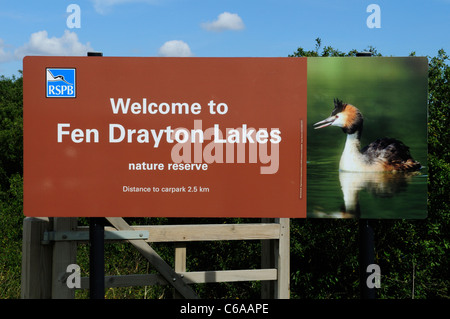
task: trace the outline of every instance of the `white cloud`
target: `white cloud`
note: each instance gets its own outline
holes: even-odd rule
[[[47,31],[43,30],[31,34],[29,42],[15,50],[15,54],[16,58],[21,59],[27,55],[47,55],[54,56],[52,55],[71,56],[85,56],[88,51],[93,51],[93,50],[89,43],[85,44],[80,43],[77,34],[68,30],[65,31],[62,37],[58,38],[55,37],[49,38]]]
[[[143,3],[147,3],[152,4],[156,3],[156,0],[90,0],[93,2],[95,10],[99,13],[101,14],[105,14],[109,12],[113,6],[126,3],[139,3],[137,2]]]
[[[0,39],[0,63],[9,61],[13,59],[14,58],[12,53],[10,52],[8,52],[4,49],[7,47],[2,39]]]
[[[188,57],[193,56],[193,55],[188,44],[182,41],[178,40],[171,40],[173,41],[168,41],[163,44],[160,48],[159,50],[159,54],[160,56],[171,57]]]
[[[239,15],[235,13],[224,12],[220,14],[216,20],[212,22],[203,23],[201,27],[209,31],[218,31],[218,32],[227,30],[231,30],[236,31],[241,30],[245,28],[243,21]]]

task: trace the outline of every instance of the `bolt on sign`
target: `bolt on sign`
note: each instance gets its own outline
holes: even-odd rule
[[[113,57],[32,57],[24,58],[24,213],[28,216],[83,217],[119,216],[124,217],[279,217],[306,218],[306,150],[307,58],[135,58]]]

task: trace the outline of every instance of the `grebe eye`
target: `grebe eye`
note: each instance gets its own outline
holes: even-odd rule
[[[340,117],[338,115],[334,116],[336,117],[336,119]]]

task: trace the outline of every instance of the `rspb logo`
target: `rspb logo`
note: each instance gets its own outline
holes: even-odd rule
[[[76,98],[76,69],[72,68],[46,68],[46,97],[50,98],[51,97]]]

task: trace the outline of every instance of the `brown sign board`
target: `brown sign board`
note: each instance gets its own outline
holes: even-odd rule
[[[270,217],[306,218],[306,125],[307,115],[306,58],[155,58],[95,57],[44,57],[32,56],[24,58],[24,212],[26,216],[70,217]]]

